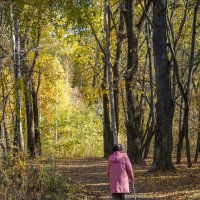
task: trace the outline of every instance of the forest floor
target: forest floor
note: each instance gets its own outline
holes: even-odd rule
[[[200,163],[194,164],[192,168],[187,168],[187,164],[185,160],[181,165],[175,165],[176,169],[176,172],[169,172],[149,173],[148,170],[150,167],[151,161],[147,162],[147,164],[143,166],[136,165],[134,166],[135,176],[135,187],[137,200],[156,200],[160,199],[165,200],[169,199],[176,200],[200,200]],[[56,161],[58,169],[62,171],[68,178],[70,189],[74,196],[73,199],[92,200],[106,200],[110,199],[109,188],[108,183],[108,179],[106,175],[106,167],[107,163],[106,159],[100,158],[84,158],[86,159],[60,160]],[[128,195],[128,199],[130,200],[134,199],[133,191]]]

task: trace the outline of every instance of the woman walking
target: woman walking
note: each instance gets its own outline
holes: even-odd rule
[[[109,178],[110,186],[110,190],[112,195],[112,199],[115,200],[125,200],[126,198],[126,194],[129,193],[129,179],[132,183],[134,180],[134,176],[133,169],[127,154],[122,152],[122,145],[118,144],[115,144],[113,148],[113,153],[109,156],[107,169],[107,173]]]

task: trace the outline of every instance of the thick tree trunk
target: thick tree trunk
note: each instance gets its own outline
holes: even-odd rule
[[[133,163],[138,163],[138,164],[143,162],[142,155],[142,128],[141,126],[142,122],[142,118],[140,110],[140,108],[138,100],[136,96],[136,84],[135,75],[137,71],[138,67],[138,56],[137,52],[138,44],[135,27],[134,20],[134,16],[133,16],[135,1],[133,0],[126,0],[125,5],[124,14],[127,32],[128,42],[127,68],[127,70],[125,76],[126,95],[127,103],[127,121],[126,125],[127,133],[127,152],[130,158]]]
[[[34,121],[33,104],[31,90],[31,83],[29,79],[26,79],[24,82],[24,93],[25,99],[26,115],[27,133],[27,147],[28,153],[32,159],[33,158],[35,157],[35,140]]]
[[[105,64],[107,69],[108,77],[109,92],[110,100],[111,120],[112,130],[114,142],[114,144],[117,144],[118,142],[118,137],[116,121],[115,107],[114,100],[113,82],[113,78],[111,66],[110,59],[110,11],[109,0],[105,0],[104,5],[105,5],[104,12],[105,33],[106,39],[105,56]]]
[[[172,119],[173,103],[171,95],[170,86],[170,71],[167,56],[167,49],[166,26],[166,19],[167,1],[153,0],[153,36],[154,56],[154,60],[156,76],[156,83],[157,105],[156,104],[157,117],[155,131],[155,139],[154,156],[153,163],[150,170],[153,171],[162,170],[166,170],[175,169],[172,162],[172,149],[173,145],[172,128]]]

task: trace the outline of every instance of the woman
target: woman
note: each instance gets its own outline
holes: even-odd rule
[[[118,144],[115,144],[113,148],[113,152],[112,155],[109,156],[107,170],[108,175],[110,183],[110,190],[112,194],[112,199],[115,200],[125,200],[126,198],[126,194],[129,193],[129,178],[132,183],[134,181],[134,177],[133,170],[132,166],[128,157],[127,154],[122,152],[122,145]]]

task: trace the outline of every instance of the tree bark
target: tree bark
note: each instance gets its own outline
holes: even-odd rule
[[[22,119],[21,106],[22,108],[21,101],[21,57],[20,36],[19,23],[18,19],[14,18],[13,15],[13,11],[11,8],[11,14],[10,12],[12,24],[12,37],[13,61],[14,68],[15,88],[15,92],[14,90],[15,98],[15,124],[14,133],[15,131],[14,138],[14,143],[13,141],[14,151],[15,153],[21,151],[19,152],[24,152],[24,139],[23,135],[22,122],[21,117]]]
[[[32,81],[33,83],[32,76],[32,71],[30,70],[33,70],[32,66],[30,67],[27,66],[27,51],[25,43],[26,43],[27,39],[27,36],[26,33],[21,41],[21,46],[22,50],[23,50],[21,54],[22,64],[22,70],[24,89],[24,97],[26,112],[26,120],[27,138],[27,151],[30,158],[34,158],[35,156],[35,131],[34,126],[35,128],[34,121],[33,102],[32,95]],[[35,63],[35,59],[33,62]]]
[[[182,117],[182,111],[183,101],[181,97],[181,105],[179,115],[179,139],[177,147],[177,153],[176,160],[176,164],[181,164],[181,157],[183,144],[184,138],[184,132],[182,130],[183,125],[182,124],[182,118],[185,119]],[[184,124],[184,119],[183,121]]]
[[[23,50],[21,54],[22,62],[23,81],[24,83],[24,93],[26,112],[26,116],[27,136],[27,150],[30,157],[30,158],[34,158],[36,153],[35,148],[35,130],[37,131],[36,135],[37,139],[37,143],[39,141],[40,143],[40,139],[38,137],[38,125],[39,121],[38,112],[37,104],[37,100],[32,98],[34,97],[38,97],[33,95],[35,91],[34,86],[33,75],[33,71],[36,65],[36,62],[38,58],[39,54],[39,49],[38,51],[39,45],[41,32],[40,27],[40,16],[38,16],[38,25],[37,29],[38,33],[37,33],[35,49],[34,55],[31,66],[28,66],[27,59],[27,50],[26,43],[28,39],[28,33],[29,29],[27,28],[25,31],[25,33],[21,42],[21,46]],[[34,119],[36,119],[36,125],[34,120]],[[36,116],[33,115],[36,114]]]
[[[198,122],[198,134],[196,148],[194,160],[194,162],[197,162],[199,151],[200,153],[200,111],[199,109],[199,114],[198,119],[199,117]]]
[[[198,136],[197,137],[196,145],[196,149],[194,157],[194,162],[196,163],[198,159],[198,155],[200,151],[200,96],[198,95],[200,91],[199,89],[200,85],[200,81],[197,86],[195,88],[195,93],[197,97],[196,96],[197,100],[196,98],[196,103],[198,110],[198,119],[197,132]]]
[[[143,152],[143,158],[146,159],[147,159],[150,147],[151,142],[154,134],[154,124],[151,120],[150,127],[148,129],[147,137],[143,148],[144,150],[143,149],[144,154]]]
[[[121,54],[122,43],[124,38],[123,32],[124,28],[124,20],[122,11],[123,7],[123,3],[124,2],[120,3],[120,15],[119,26],[117,34],[117,40],[116,49],[115,62],[113,68],[113,84],[114,100],[116,124],[117,130],[117,134],[119,131],[119,66]]]
[[[102,86],[103,98],[103,123],[104,147],[104,156],[106,159],[110,155],[112,151],[112,146],[114,145],[113,136],[110,127],[109,107],[109,103],[108,90],[107,85],[108,87],[107,80],[107,69],[105,64],[104,66],[104,73]]]
[[[105,64],[107,69],[108,77],[109,92],[110,100],[111,120],[112,133],[113,135],[114,144],[117,144],[118,142],[118,137],[116,121],[115,107],[114,100],[113,82],[113,78],[111,66],[110,59],[110,11],[109,0],[105,0],[104,5],[105,6],[104,11],[104,21],[106,41],[105,54]]]
[[[2,84],[3,103],[3,106],[4,108],[2,112],[3,112],[2,115],[2,126],[1,131],[2,129],[2,134],[5,138],[5,143],[6,153],[9,153],[11,149],[10,140],[10,138],[7,130],[6,123],[6,115],[5,111],[6,103],[4,91],[4,87]]]
[[[149,71],[150,89],[150,115],[151,120],[146,139],[146,141],[143,148],[144,150],[143,158],[146,159],[147,159],[148,154],[150,146],[150,144],[154,134],[155,124],[155,114],[154,97],[154,92],[153,81],[154,83],[153,76],[153,52],[152,54],[153,47],[151,37],[152,39],[151,32],[151,28],[149,23],[147,23],[146,26],[146,35],[147,47],[149,63]]]
[[[8,93],[6,97],[5,94],[5,87],[4,82],[5,82],[2,69],[1,66],[1,60],[0,63],[0,77],[2,85],[1,84],[2,88],[2,117],[1,121],[2,125],[1,130],[2,130],[2,134],[5,138],[5,143],[6,153],[9,153],[11,149],[10,140],[6,125],[6,106],[9,94]]]
[[[183,145],[183,141],[185,137],[186,145],[186,154],[188,163],[188,167],[192,167],[192,165],[190,153],[190,143],[188,133],[188,128],[189,112],[189,101],[187,97],[185,95],[184,97],[184,107],[183,120],[182,127],[181,131],[179,135],[179,139],[177,151],[177,164],[180,164],[181,162],[181,154]]]
[[[1,124],[0,126],[0,145],[2,149],[2,157],[5,158],[6,156],[6,147],[4,141],[5,134],[3,129],[2,128]]]
[[[138,52],[137,54],[138,43],[135,26],[134,19],[134,14],[133,16],[135,5],[135,0],[125,0],[125,4],[124,13],[125,21],[127,32],[128,44],[127,67],[126,73],[125,76],[126,96],[127,102],[127,121],[126,125],[127,133],[127,152],[130,158],[133,163],[137,163],[139,164],[143,162],[142,155],[142,128],[141,126],[142,122],[142,118],[140,110],[140,106],[136,95],[136,84],[135,75],[137,71],[138,67]]]
[[[194,161],[196,163],[198,159],[198,157],[200,150],[200,132],[198,132],[198,136],[197,141],[195,154]]]
[[[32,87],[31,86],[31,81],[28,79],[27,78],[24,82],[24,91],[25,101],[26,113],[26,117],[27,123],[26,121],[27,129],[27,147],[28,153],[32,159],[33,158],[35,157],[35,139],[34,122],[33,104],[33,103],[31,91]]]
[[[172,162],[172,149],[173,145],[172,128],[172,119],[173,103],[171,95],[170,86],[170,72],[168,60],[167,55],[167,43],[166,30],[167,26],[166,21],[167,1],[153,0],[153,39],[154,55],[154,59],[156,78],[156,88],[157,100],[156,109],[157,117],[155,131],[155,139],[154,156],[153,163],[150,170],[152,171],[163,170],[168,170],[175,169]]]
[[[36,155],[37,155],[41,156],[42,154],[41,136],[41,134],[39,126],[39,119],[38,98],[38,91],[40,84],[40,76],[39,74],[38,87],[36,91],[34,84],[34,81],[32,81],[32,99],[34,118],[34,122],[35,138],[35,146],[36,150],[35,151]]]

